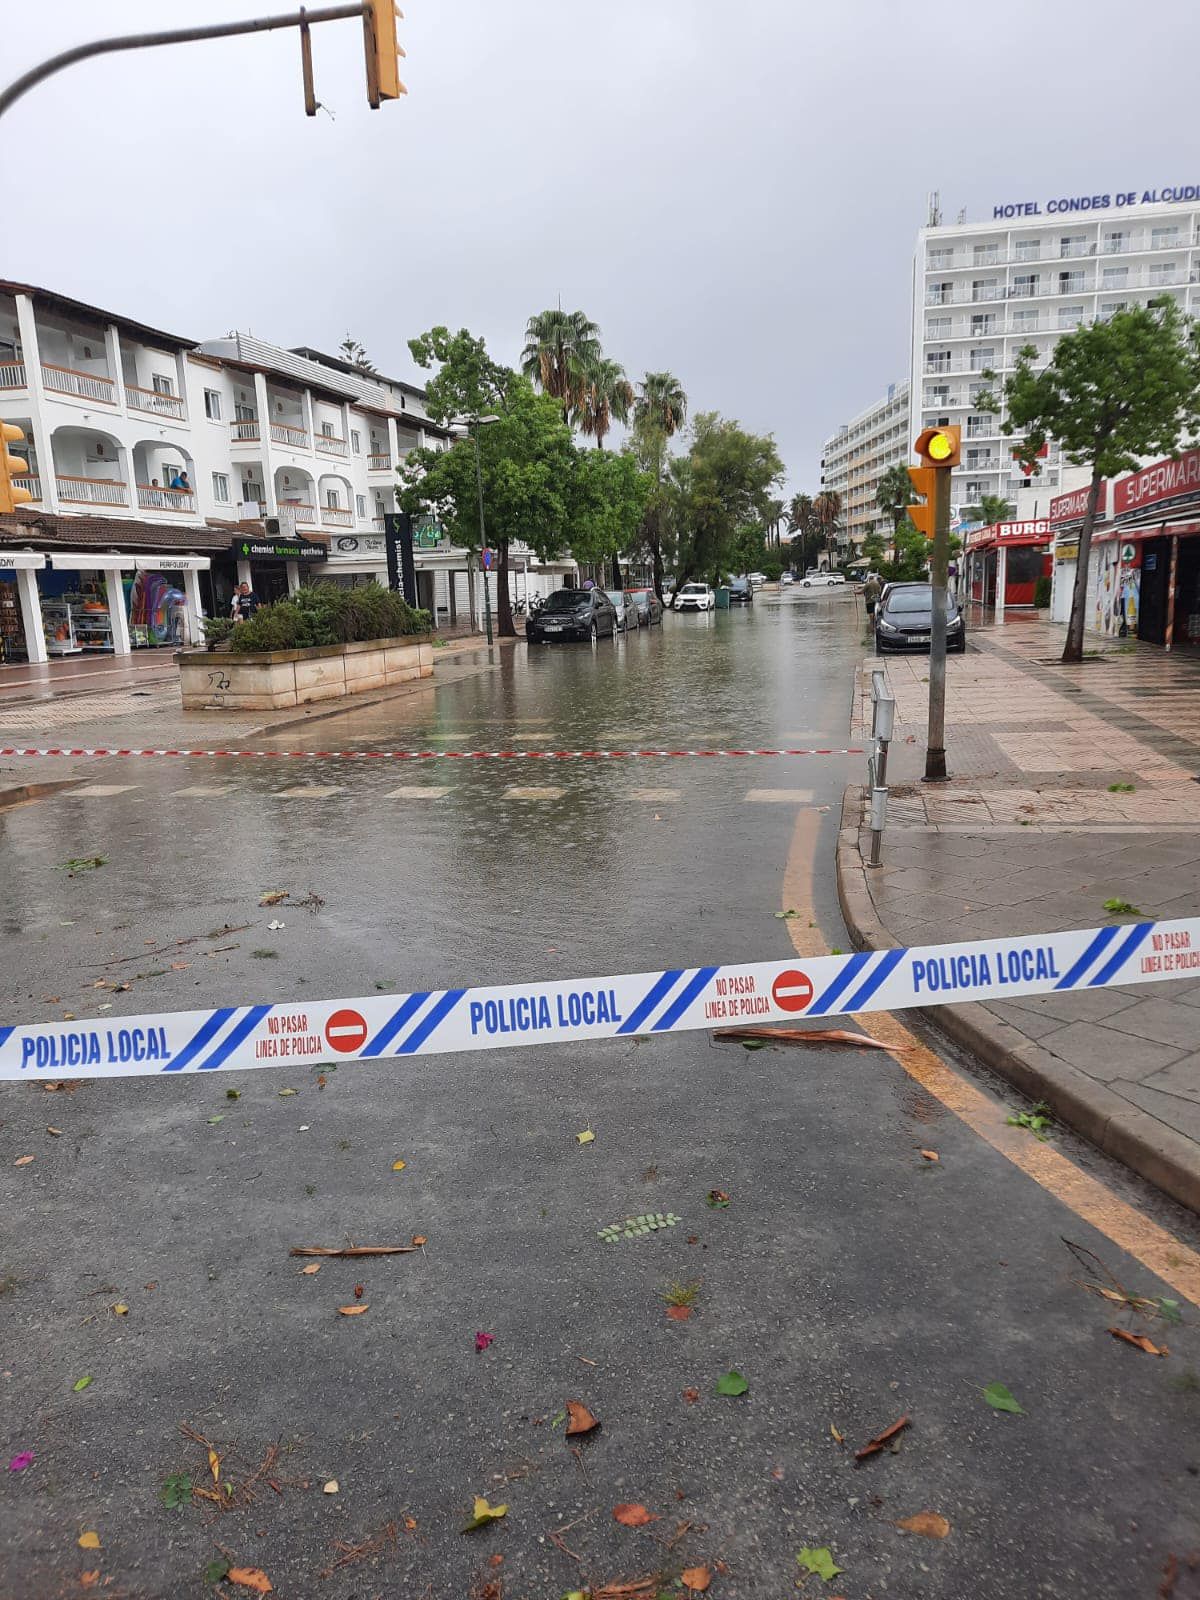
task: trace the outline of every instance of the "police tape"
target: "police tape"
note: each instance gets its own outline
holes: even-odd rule
[[[114,757],[175,757],[342,760],[347,761],[490,760],[616,760],[620,759],[792,757],[865,754],[864,748],[653,749],[509,750],[330,750],[232,749],[55,747],[43,748],[0,747],[0,757],[28,758],[35,757],[107,758]]]
[[[358,999],[252,1005],[94,1021],[0,1026],[0,1081],[35,1077],[92,1078],[314,1064],[319,1061],[400,1058],[535,1044],[620,1039],[726,1026],[980,1001],[1200,976],[1200,917],[984,941],[821,957],[799,962],[739,963],[599,978],[431,990]]]

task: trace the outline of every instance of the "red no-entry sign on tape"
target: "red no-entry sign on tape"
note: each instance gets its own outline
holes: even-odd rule
[[[804,972],[793,969],[779,974],[772,986],[772,996],[775,1004],[785,1011],[798,1012],[803,1010],[811,1003],[814,991],[812,982]]]
[[[333,1013],[328,1020],[324,1030],[327,1043],[333,1050],[346,1054],[356,1052],[365,1044],[368,1033],[367,1021],[358,1011],[351,1009],[342,1009]]]

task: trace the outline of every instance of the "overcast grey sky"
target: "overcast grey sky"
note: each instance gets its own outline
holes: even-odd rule
[[[438,321],[483,333],[496,356],[515,362],[528,314],[556,301],[586,310],[632,378],[663,367],[680,376],[695,410],[712,408],[777,437],[792,489],[815,489],[822,439],[907,372],[912,248],[930,189],[940,189],[945,218],[990,216],[992,203],[1200,181],[1195,122],[1195,0],[1155,0],[1138,15],[1154,32],[1130,38],[1131,12],[1123,0],[1009,0],[1003,7],[939,6],[900,0],[603,0],[404,0],[407,98],[372,113],[365,104],[361,33],[353,20],[314,30],[318,95],[336,116],[303,117],[297,39],[290,33],[101,58],[35,89],[3,122],[7,214],[0,275],[32,281],[200,340],[237,327],[278,343],[333,349],[349,328],[388,375],[415,377],[405,340]],[[290,0],[60,0],[53,6],[5,6],[3,79],[59,49],[97,35],[283,10]]]

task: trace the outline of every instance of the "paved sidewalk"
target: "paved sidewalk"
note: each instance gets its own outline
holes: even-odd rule
[[[949,662],[947,705],[948,784],[923,786],[928,660],[917,656],[864,662],[854,716],[857,734],[869,723],[870,671],[884,664],[898,707],[889,765],[890,803],[882,869],[865,870],[860,791],[849,791],[839,854],[839,883],[848,924],[860,945],[917,944],[1040,932],[1139,919],[1106,914],[1105,900],[1125,900],[1144,917],[1169,918],[1200,912],[1200,660],[1135,645],[1067,668],[1055,663],[1064,630],[1034,622],[975,632],[972,651]],[[1034,1099],[1046,1099],[1057,1115],[1195,1210],[1200,1210],[1200,979],[937,1009],[936,1021]]]

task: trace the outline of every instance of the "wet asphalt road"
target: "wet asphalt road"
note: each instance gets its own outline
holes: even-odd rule
[[[674,1594],[683,1568],[710,1566],[713,1597],[793,1593],[802,1546],[830,1546],[842,1575],[802,1587],[805,1596],[1154,1596],[1167,1555],[1200,1545],[1200,1393],[1195,1328],[1171,1329],[1172,1358],[1155,1361],[1107,1337],[1108,1308],[1073,1285],[1062,1234],[1098,1251],[1121,1280],[1148,1296],[1170,1292],[960,1124],[881,1051],[747,1051],[687,1035],[363,1066],[273,1071],[87,1084],[51,1095],[31,1083],[0,1088],[5,1459],[32,1450],[29,1469],[1,1474],[0,1594],[198,1596],[213,1558],[264,1568],[281,1597],[443,1596],[530,1600],[645,1578]],[[329,764],[178,761],[88,764],[86,781],[123,793],[55,796],[0,817],[5,948],[0,1003],[13,1019],[123,1013],[788,956],[782,876],[799,818],[819,815],[813,921],[841,944],[830,869],[839,798],[858,757],[747,762]],[[859,634],[852,595],[761,597],[752,612],[680,618],[616,645],[500,652],[496,670],[321,724],[321,744],[479,748],[845,743]],[[183,1423],[215,1445],[234,1503],[165,1508],[159,1490],[173,1474],[212,1490],[206,1447],[179,1433]],[[290,1246],[404,1242],[426,1236],[421,1254],[325,1264],[304,1276]],[[678,1213],[678,1226],[651,1237],[604,1246],[599,1227],[647,1211]],[[574,1454],[555,1420],[569,1397],[587,1403],[603,1424]],[[908,1411],[900,1447],[855,1470],[851,1450]],[[928,1509],[950,1519],[944,1542],[899,1533],[894,1521]],[[670,1283],[700,1283],[691,1320],[668,1321],[661,1295]],[[510,1507],[504,1520],[463,1537],[473,1495]],[[994,1379],[1009,1385],[1026,1414],[995,1415],[979,1394]],[[612,1520],[618,1502],[644,1503],[659,1520],[635,1531]],[[713,1393],[730,1368],[750,1381],[739,1399]],[[272,1487],[244,1483],[277,1443]],[[94,854],[107,864],[73,879],[56,866]],[[260,909],[273,888],[322,902]],[[131,980],[126,993],[91,989],[99,978]],[[83,1529],[100,1533],[99,1553],[76,1546]],[[343,1318],[359,1283],[366,1314]]]

